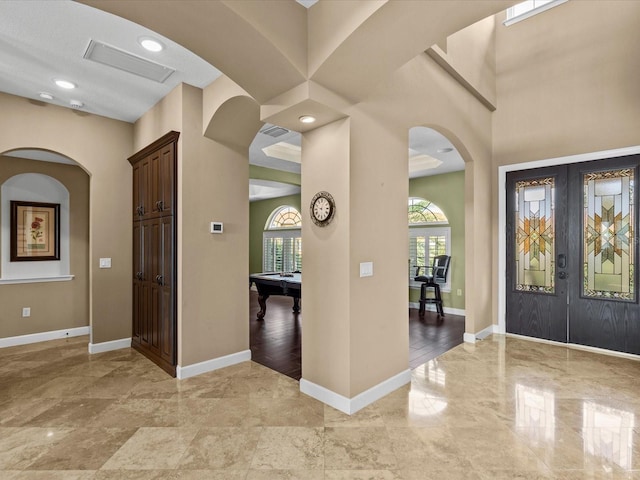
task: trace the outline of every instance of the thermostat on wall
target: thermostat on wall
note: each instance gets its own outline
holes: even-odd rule
[[[221,222],[211,222],[210,227],[210,233],[223,233],[223,223]]]

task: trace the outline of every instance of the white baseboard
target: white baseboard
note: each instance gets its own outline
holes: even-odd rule
[[[300,379],[300,391],[344,413],[351,415],[411,381],[411,370],[407,369],[392,377],[359,394],[352,398],[348,398],[334,392],[326,388],[304,379]]]
[[[443,306],[443,310],[445,314],[449,314],[456,315],[465,316],[465,310],[463,309],[452,308]],[[435,305],[429,304],[425,306],[427,311],[435,312],[436,310]],[[419,302],[409,302],[409,308],[419,309]]]
[[[500,329],[498,325],[493,324],[474,334],[468,333],[465,332],[463,336],[463,341],[467,343],[476,343],[477,340],[483,340],[489,336],[495,333],[499,333]]]
[[[476,338],[475,334],[473,334],[465,332],[463,336],[463,342],[468,343],[476,343]]]
[[[600,354],[619,357],[633,360],[640,361],[640,355],[633,354],[604,349],[596,347],[580,345],[579,344],[567,343],[532,337],[510,333],[505,334],[510,338],[515,338],[528,341],[575,349]]]
[[[186,366],[185,367],[177,366],[176,375],[178,379],[184,379],[236,364],[251,360],[251,351],[248,350],[243,351],[217,358]]]
[[[23,345],[64,338],[74,337],[78,336],[89,335],[90,331],[90,327],[85,325],[84,327],[80,327],[30,334],[12,337],[0,338],[0,348]]]
[[[105,352],[127,348],[131,348],[131,338],[124,338],[122,339],[94,344],[90,343],[88,348],[90,354],[104,353]]]

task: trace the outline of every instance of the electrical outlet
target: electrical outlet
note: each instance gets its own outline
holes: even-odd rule
[[[457,289],[457,296],[462,296],[462,289]]]
[[[30,317],[30,307],[23,307],[22,310],[22,317]]]

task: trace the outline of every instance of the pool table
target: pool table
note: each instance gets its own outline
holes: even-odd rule
[[[266,312],[266,302],[270,295],[282,295],[292,297],[294,302],[293,307],[293,313],[300,313],[299,301],[301,294],[301,272],[289,273],[269,272],[267,273],[259,273],[251,274],[249,278],[249,285],[255,284],[258,291],[258,301],[260,306],[260,310],[257,315],[258,320],[263,320]]]

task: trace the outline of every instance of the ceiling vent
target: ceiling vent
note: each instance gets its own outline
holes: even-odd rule
[[[83,58],[115,68],[162,84],[169,76],[175,72],[175,69],[150,61],[106,44],[91,40]]]
[[[259,132],[272,137],[276,138],[290,132],[287,129],[280,127],[268,124]]]

